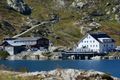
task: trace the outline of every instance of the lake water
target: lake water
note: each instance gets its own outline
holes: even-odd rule
[[[58,60],[56,61],[46,60],[44,61],[0,61],[0,64],[4,64],[4,65],[13,69],[17,71],[21,69],[22,68],[26,68],[30,71],[32,72],[33,71],[47,71],[52,70],[58,68],[69,69],[67,68],[76,69],[91,70],[101,71],[107,73],[111,74],[112,76],[119,77],[120,79],[120,60]]]

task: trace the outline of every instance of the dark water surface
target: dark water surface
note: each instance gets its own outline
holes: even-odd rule
[[[58,68],[69,69],[67,68],[76,69],[90,70],[94,70],[103,72],[111,74],[112,76],[119,77],[120,79],[120,60],[60,60],[50,61],[52,60],[34,61],[28,60],[27,62],[26,60],[24,61],[25,60],[19,61],[5,61],[1,60],[0,63],[17,71],[21,69],[22,68],[27,68],[30,72],[37,71],[47,71],[52,70]]]

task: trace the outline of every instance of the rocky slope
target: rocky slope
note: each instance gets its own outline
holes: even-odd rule
[[[7,0],[7,2],[9,9],[13,9],[21,13],[21,14],[25,14],[28,15],[26,14],[30,15],[31,14],[31,10],[29,6],[22,0]]]
[[[66,70],[62,69],[58,69],[50,71],[46,72],[48,71],[35,72],[31,72],[27,73],[19,72],[3,71],[0,71],[0,79],[3,80],[9,80],[7,79],[12,80],[120,80],[118,79],[113,77],[107,74],[101,72],[93,71],[85,71],[70,69],[64,69]]]
[[[47,24],[39,27],[32,31],[32,34],[31,32],[22,36],[43,36],[47,37],[56,45],[60,45],[68,47],[70,46],[73,47],[73,44],[77,43],[80,39],[86,32],[95,31],[103,31],[107,33],[111,36],[117,41],[116,44],[119,45],[120,45],[120,1],[118,0],[43,0],[24,0],[24,4],[25,2],[30,8],[32,12],[30,15],[25,15],[15,11],[14,10],[9,8],[6,0],[1,0],[0,3],[1,4],[0,7],[0,37],[1,41],[4,37],[12,36],[16,34],[20,33],[31,27],[31,26],[36,24],[44,20],[49,20],[53,17],[59,17],[59,21],[57,23],[53,24]],[[16,0],[12,0],[14,1]],[[23,0],[19,0],[21,1]]]

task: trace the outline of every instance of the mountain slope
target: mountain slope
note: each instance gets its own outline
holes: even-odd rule
[[[0,26],[0,36],[1,40],[6,36],[12,36],[16,34],[20,33],[23,27],[26,29],[30,27],[26,26],[23,26],[23,24],[26,24],[26,19],[27,21],[28,16],[33,17],[31,18],[38,21],[49,20],[51,17],[51,15],[55,15],[59,16],[60,20],[57,23],[53,24],[48,24],[40,27],[32,31],[32,33],[29,33],[23,36],[29,36],[33,35],[38,36],[43,36],[47,37],[56,45],[62,45],[68,47],[72,46],[79,41],[82,36],[84,36],[84,34],[80,31],[83,30],[85,31],[83,32],[90,31],[103,31],[107,33],[111,36],[117,41],[116,44],[119,45],[120,45],[120,23],[119,25],[120,20],[119,16],[120,10],[119,11],[120,1],[118,0],[43,0],[25,0],[25,1],[32,9],[32,13],[31,15],[23,15],[16,11],[7,9],[7,4],[5,0],[1,0],[0,4],[0,17],[1,15],[2,19],[0,19],[0,24],[3,24],[3,21],[5,21],[12,25],[11,26],[7,31],[7,28],[3,26],[5,25]],[[98,26],[97,28],[92,26],[91,28],[90,24],[93,22],[100,24],[99,28]],[[4,29],[1,28],[6,28]]]

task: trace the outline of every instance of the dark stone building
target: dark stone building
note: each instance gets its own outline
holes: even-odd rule
[[[36,50],[41,50],[48,49],[49,45],[49,40],[45,38],[37,37],[24,37],[20,38],[7,38],[3,41],[2,45],[4,49],[5,50],[11,55],[17,54],[23,51],[31,50],[35,51]]]

